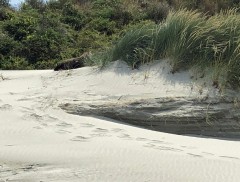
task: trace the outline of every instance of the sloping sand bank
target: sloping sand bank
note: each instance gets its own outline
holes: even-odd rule
[[[57,72],[49,71],[0,71],[3,76],[4,80],[0,80],[0,182],[10,181],[21,182],[44,182],[55,181],[59,182],[74,181],[105,181],[162,181],[166,182],[207,181],[238,182],[240,178],[240,142],[227,140],[176,135],[153,131],[124,124],[116,121],[69,114],[62,110],[59,106],[64,104],[101,103],[110,103],[115,99],[122,103],[132,101],[136,99],[150,99],[160,97],[196,97],[203,98],[216,96],[217,90],[202,89],[203,94],[199,97],[199,86],[191,81],[189,73],[168,74],[167,67],[163,69],[164,65],[154,65],[133,71],[127,68],[124,64],[116,63],[106,70],[100,71],[95,68],[83,68],[78,70]]]

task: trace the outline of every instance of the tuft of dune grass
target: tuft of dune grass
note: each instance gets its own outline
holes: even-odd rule
[[[183,9],[185,10],[180,10],[176,12],[170,12],[165,22],[162,23],[157,27],[156,36],[154,37],[155,47],[154,46],[156,59],[164,57],[170,58],[173,64],[174,69],[186,68],[197,62],[199,58],[202,55],[201,50],[202,52],[201,46],[206,37],[205,32],[198,28],[203,26],[205,21],[205,17],[195,11],[190,11]]]
[[[148,26],[141,26],[127,32],[123,38],[119,40],[115,46],[112,50],[112,61],[118,60],[122,60],[126,62],[129,65],[133,67],[137,64],[143,64],[149,61],[151,61],[151,54],[152,50],[151,50],[150,46],[152,43],[153,30],[153,26],[149,24]]]

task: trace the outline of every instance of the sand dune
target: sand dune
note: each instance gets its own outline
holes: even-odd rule
[[[59,108],[59,104],[70,103],[77,103],[107,102],[113,100],[124,102],[138,98],[173,97],[190,96],[199,98],[198,85],[191,81],[189,73],[178,73],[174,75],[168,74],[166,65],[158,65],[146,66],[139,70],[132,70],[122,63],[116,63],[104,71],[88,67],[76,70],[57,72],[49,71],[0,71],[5,79],[0,81],[0,182],[10,181],[21,182],[45,182],[54,181],[59,182],[100,181],[104,182],[111,181],[135,181],[139,182],[154,181],[178,182],[195,181],[238,182],[240,178],[240,145],[239,141],[176,135],[153,131],[124,124],[113,120],[73,115],[68,114]],[[205,89],[202,94],[214,95],[217,91]]]

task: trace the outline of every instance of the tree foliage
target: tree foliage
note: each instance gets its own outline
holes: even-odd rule
[[[9,7],[10,5],[10,1],[8,0],[0,0],[0,7]]]

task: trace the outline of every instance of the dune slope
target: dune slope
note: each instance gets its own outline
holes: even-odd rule
[[[235,141],[175,135],[143,129],[112,120],[87,116],[71,115],[62,110],[59,105],[69,103],[79,104],[84,103],[107,103],[117,99],[121,102],[127,102],[139,98],[172,97],[180,97],[185,96],[198,97],[198,86],[191,81],[189,73],[168,74],[167,67],[163,69],[164,65],[157,65],[147,66],[139,70],[130,70],[125,64],[116,63],[106,70],[100,71],[95,68],[88,67],[76,70],[58,72],[48,71],[0,71],[3,76],[4,80],[0,80],[0,182],[10,181],[23,182],[55,181],[60,182],[71,181],[75,182],[84,181],[154,181],[175,182],[198,181],[237,182],[240,178],[240,141]],[[215,95],[215,91],[203,90],[203,94]]]

